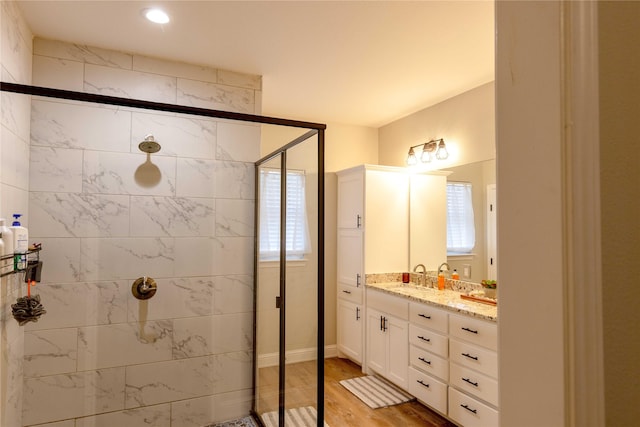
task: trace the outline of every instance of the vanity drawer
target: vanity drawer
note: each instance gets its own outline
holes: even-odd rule
[[[432,375],[433,375],[445,381],[448,381],[449,373],[449,364],[448,360],[442,358],[432,353],[411,344],[410,349],[410,365]]]
[[[439,334],[428,329],[422,328],[413,324],[409,324],[409,343],[429,351],[444,358],[448,358],[448,337]]]
[[[412,302],[410,304],[410,322],[415,324],[435,330],[446,334],[448,330],[448,314],[444,311],[428,305]]]
[[[457,423],[466,427],[497,427],[499,420],[498,411],[474,399],[459,391],[449,387],[448,392],[448,416]]]
[[[496,379],[498,375],[498,360],[496,352],[464,342],[451,339],[449,356],[451,361],[480,372]]]
[[[408,315],[409,311],[408,307],[409,303],[406,298],[392,295],[379,291],[368,289],[366,295],[367,301],[366,303],[368,308],[372,308],[383,312],[402,320],[408,320]]]
[[[415,369],[416,368],[409,367],[409,387],[408,392],[419,400],[442,414],[447,414],[447,385],[439,381],[434,378]]]
[[[497,350],[497,324],[493,322],[477,319],[469,316],[449,315],[449,335],[493,350]]]
[[[357,304],[362,304],[362,287],[358,288],[341,283],[338,286],[338,298],[339,298],[353,302]]]
[[[459,389],[469,393],[493,405],[498,405],[498,384],[497,380],[462,366],[455,363],[450,363],[450,378],[449,383]]]

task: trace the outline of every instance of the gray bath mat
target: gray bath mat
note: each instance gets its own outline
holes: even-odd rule
[[[410,401],[414,399],[414,397],[384,380],[376,376],[368,376],[364,376],[340,381],[340,384],[370,407],[374,409],[390,406]]]
[[[257,423],[253,419],[251,416],[247,416],[240,419],[210,425],[206,427],[258,427]]]

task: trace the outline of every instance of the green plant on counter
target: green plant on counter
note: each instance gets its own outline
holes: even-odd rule
[[[497,287],[497,281],[495,280],[482,280],[481,283],[484,288],[491,289],[496,289]]]

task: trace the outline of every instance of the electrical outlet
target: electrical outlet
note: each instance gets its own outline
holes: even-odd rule
[[[463,277],[466,278],[470,278],[471,276],[471,265],[469,264],[464,264],[463,267]]]

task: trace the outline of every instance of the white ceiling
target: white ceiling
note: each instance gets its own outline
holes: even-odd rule
[[[263,115],[325,123],[329,122],[378,127],[490,81],[494,80],[494,1],[283,1],[62,1],[19,1],[23,14],[35,36],[204,65],[263,76]],[[142,17],[141,9],[160,5],[171,15],[171,23],[161,26],[151,24]]]

